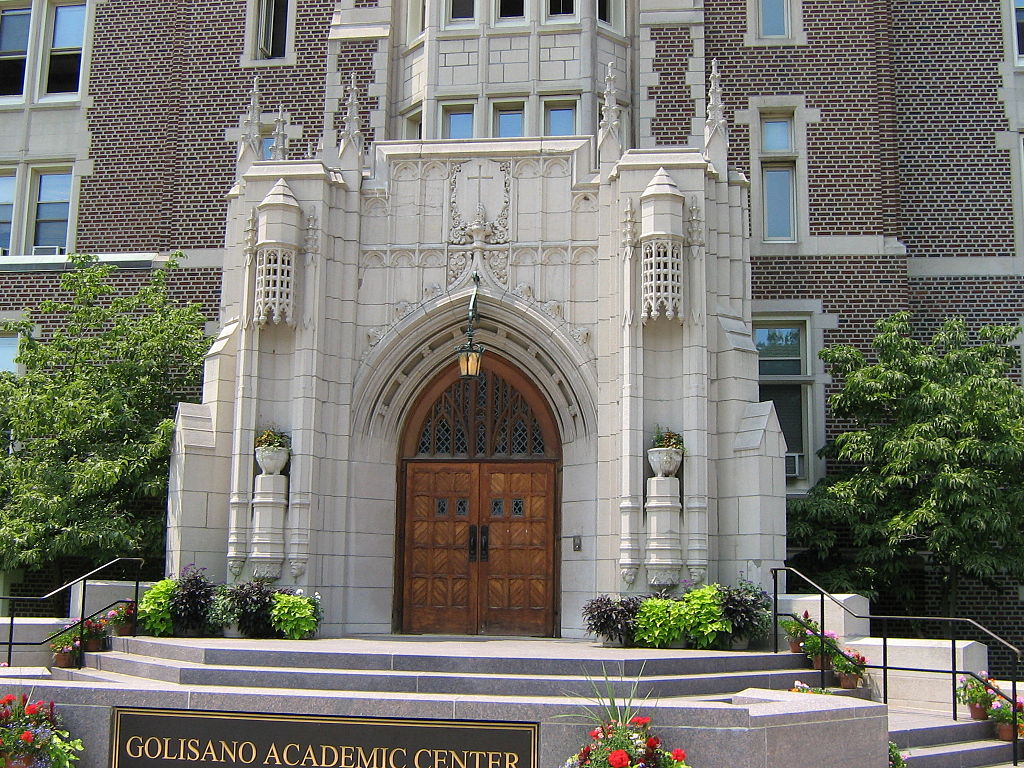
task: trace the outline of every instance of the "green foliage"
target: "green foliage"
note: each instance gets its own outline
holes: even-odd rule
[[[148,634],[156,637],[169,636],[173,633],[174,627],[171,609],[171,602],[177,587],[177,581],[173,579],[165,579],[156,583],[146,591],[139,603],[138,614],[141,629]]]
[[[820,628],[817,622],[810,618],[809,612],[805,610],[801,618],[785,619],[779,620],[779,625],[789,641],[802,642],[809,629],[812,632],[817,632]]]
[[[275,428],[266,428],[255,438],[254,445],[257,448],[290,448],[291,443],[289,435]]]
[[[70,768],[79,758],[78,753],[85,749],[81,739],[73,739],[64,727],[53,702],[38,701],[30,703],[25,693],[18,697],[12,694],[7,694],[0,698],[0,759],[14,759],[50,768]]]
[[[670,430],[664,430],[657,424],[652,441],[652,448],[673,448],[681,450],[685,452],[685,448],[682,436],[677,432]]]
[[[97,559],[137,553],[159,556],[162,552],[163,517],[159,500],[165,495],[173,424],[171,417],[180,394],[201,382],[202,359],[210,344],[203,332],[204,319],[196,305],[177,306],[167,293],[168,271],[176,266],[173,258],[166,269],[154,270],[148,283],[131,294],[117,293],[110,277],[115,268],[87,256],[71,256],[72,268],[61,277],[62,297],[40,303],[26,321],[0,321],[0,332],[21,334],[17,361],[24,371],[0,375],[0,569],[42,566],[62,556],[73,555]],[[36,325],[46,322],[46,336],[36,336]]]
[[[842,388],[828,400],[835,415],[850,422],[852,428],[834,441],[835,457],[853,470],[819,487],[804,501],[790,505],[792,541],[810,549],[826,587],[870,592],[900,586],[903,575],[922,551],[949,574],[950,608],[954,608],[957,576],[989,577],[1003,569],[1018,577],[1024,576],[1024,528],[1020,515],[1024,500],[1024,390],[1009,377],[1020,362],[1020,353],[1013,343],[1021,329],[1009,325],[981,328],[977,344],[972,342],[962,319],[947,320],[927,342],[912,338],[909,312],[878,321],[873,363],[853,346],[838,345],[820,353]],[[846,539],[852,546],[840,551],[839,543]]]
[[[722,607],[722,595],[717,585],[710,584],[688,592],[681,601],[683,608],[682,619],[685,634],[693,648],[704,649],[713,647],[721,634],[732,632],[732,624],[724,615]]]
[[[687,627],[684,604],[680,601],[666,598],[649,598],[641,603],[636,615],[634,637],[639,644],[655,648],[663,648],[684,637]]]
[[[888,744],[889,756],[889,768],[906,768],[906,763],[904,758],[899,749],[898,745],[894,742],[890,741]]]
[[[224,585],[217,585],[214,589],[213,597],[208,615],[209,627],[214,630],[218,630],[238,622],[239,615],[238,609],[231,600],[229,594],[229,588]]]
[[[301,595],[278,592],[273,595],[273,604],[270,614],[270,620],[273,627],[286,638],[296,640],[312,636],[318,628],[317,612],[315,603],[316,599]]]

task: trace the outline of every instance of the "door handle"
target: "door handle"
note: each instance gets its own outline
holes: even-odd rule
[[[480,529],[480,537],[481,541],[480,552],[480,562],[487,562],[489,555],[489,525],[482,525]]]
[[[468,556],[469,562],[475,562],[477,558],[477,525],[470,525],[469,529],[468,546]]]

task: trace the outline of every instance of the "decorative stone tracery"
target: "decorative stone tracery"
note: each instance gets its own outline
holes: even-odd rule
[[[254,309],[254,322],[261,327],[270,322],[277,324],[283,322],[290,326],[294,325],[294,307],[293,292],[295,256],[294,250],[280,247],[267,247],[256,250],[256,263]]]
[[[682,276],[683,268],[682,245],[678,240],[666,238],[658,238],[642,242],[642,289],[641,318],[643,322],[656,319],[663,315],[668,319],[678,318],[682,323]]]

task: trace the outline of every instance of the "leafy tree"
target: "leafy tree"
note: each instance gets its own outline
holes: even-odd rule
[[[79,555],[95,559],[137,553],[158,554],[162,548],[163,516],[159,501],[165,494],[175,405],[181,394],[201,382],[202,359],[210,344],[203,332],[204,319],[197,305],[182,306],[172,301],[167,290],[168,271],[177,266],[173,257],[166,268],[152,271],[149,281],[134,293],[119,292],[110,279],[115,267],[88,256],[71,256],[74,268],[63,275],[61,285],[68,298],[42,301],[27,320],[0,323],[0,331],[20,333],[18,374],[0,373],[0,568],[39,567],[64,556]],[[35,323],[46,323],[47,333],[37,336]]]
[[[912,338],[909,312],[878,321],[873,363],[854,347],[839,344],[820,353],[842,388],[829,399],[836,416],[852,421],[852,429],[837,436],[832,450],[849,470],[815,488],[807,499],[791,506],[793,537],[820,558],[830,585],[869,591],[900,586],[900,577],[918,554],[923,554],[947,572],[949,609],[955,610],[957,585],[961,576],[989,577],[1001,570],[1024,576],[1024,390],[1010,377],[1020,364],[1020,350],[1012,344],[1022,329],[1011,326],[985,326],[972,343],[963,319],[948,319],[927,342]],[[853,544],[842,557],[843,544]]]

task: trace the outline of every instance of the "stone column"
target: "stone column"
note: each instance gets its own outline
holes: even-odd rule
[[[283,474],[264,474],[256,475],[252,504],[253,512],[250,557],[254,577],[276,579],[280,578],[285,555],[284,546],[284,523],[288,497],[288,478]]]
[[[679,583],[683,564],[681,556],[681,517],[680,484],[678,477],[653,477],[647,480],[647,500],[645,506],[647,517],[647,542],[645,563],[649,585],[656,589],[675,586]]]

